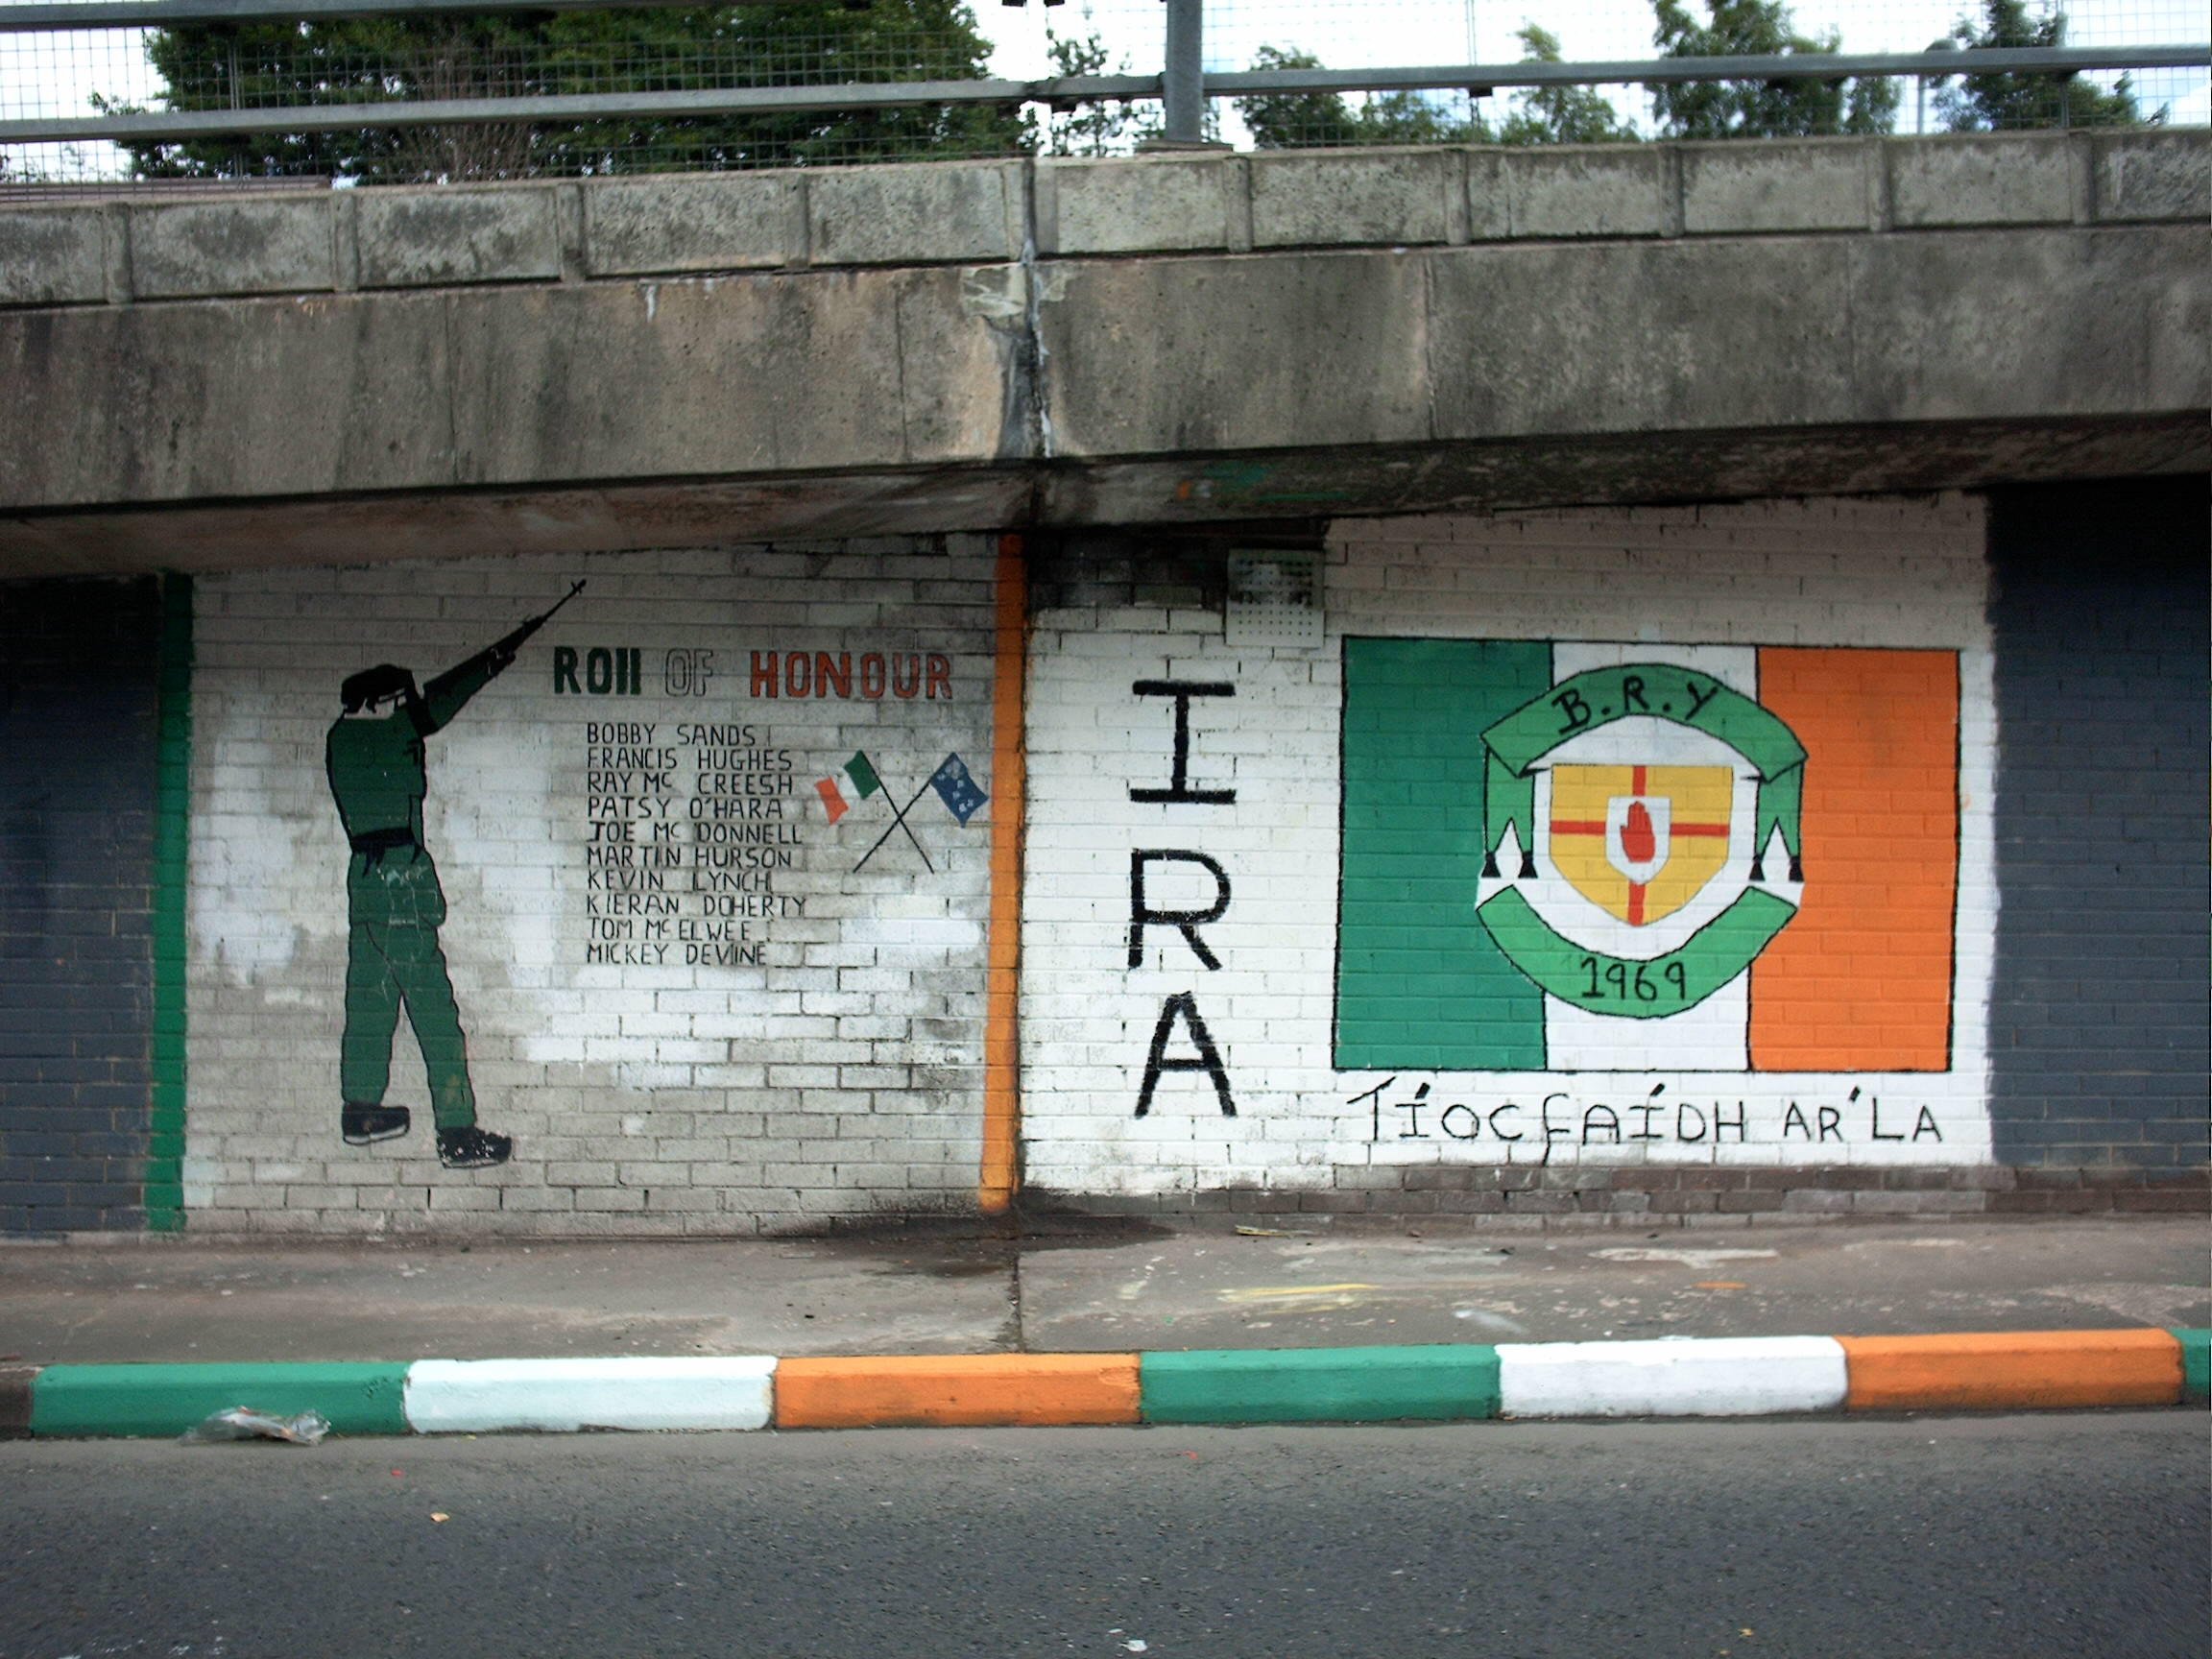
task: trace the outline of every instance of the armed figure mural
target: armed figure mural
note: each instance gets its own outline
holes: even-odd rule
[[[349,676],[341,685],[343,712],[327,733],[326,775],[350,848],[348,869],[349,936],[341,1054],[342,1139],[362,1146],[404,1136],[412,1126],[409,1107],[386,1104],[393,1043],[403,1007],[425,1063],[440,1163],[452,1169],[502,1165],[512,1153],[512,1138],[479,1128],[458,1005],[438,933],[448,908],[424,839],[422,807],[427,789],[424,739],[448,726],[476,693],[513,663],[521,646],[586,585],[580,580],[554,606],[419,687],[410,669],[385,662]]]

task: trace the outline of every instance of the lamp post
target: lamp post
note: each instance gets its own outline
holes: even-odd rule
[[[1165,121],[1162,134],[1138,146],[1142,151],[1228,149],[1228,145],[1204,138],[1206,102],[1203,80],[1203,0],[1164,0],[1167,10],[1163,72]]]

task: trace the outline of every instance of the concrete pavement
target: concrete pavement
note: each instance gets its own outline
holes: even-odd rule
[[[2197,1218],[1845,1225],[1582,1234],[1308,1219],[1297,1225],[1051,1226],[1034,1234],[950,1228],[806,1240],[531,1244],[187,1240],[0,1249],[0,1426],[54,1433],[172,1433],[224,1405],[320,1411],[349,1432],[991,1423],[1234,1422],[1519,1416],[1733,1415],[1838,1410],[2172,1404],[2205,1394],[2206,1225]]]
[[[2202,1218],[2070,1219],[1533,1233],[1428,1220],[1382,1225],[1318,1216],[1276,1220],[1249,1235],[1220,1223],[1050,1228],[1004,1238],[984,1229],[894,1229],[864,1237],[695,1242],[456,1243],[162,1239],[0,1247],[0,1355],[19,1363],[387,1360],[601,1356],[926,1354],[1600,1340],[1604,1339],[2212,1326],[2212,1228]]]

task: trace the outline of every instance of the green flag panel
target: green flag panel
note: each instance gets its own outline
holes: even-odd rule
[[[1342,822],[1334,1062],[1339,1069],[1534,1070],[1544,1066],[1543,993],[1501,952],[1474,913],[1486,844],[1483,730],[1521,709],[1551,685],[1551,646],[1545,642],[1352,637],[1344,641]]]

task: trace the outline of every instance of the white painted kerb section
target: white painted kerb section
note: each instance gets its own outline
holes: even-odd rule
[[[1847,1389],[1846,1359],[1840,1344],[1829,1336],[1698,1339],[1499,1345],[1502,1413],[1508,1416],[1604,1416],[1740,1415],[1837,1410],[1842,1407]]]
[[[746,1356],[705,1358],[635,1358],[417,1361],[409,1370],[403,1392],[408,1424],[418,1432],[483,1432],[522,1430],[561,1432],[584,1430],[757,1430],[770,1423],[775,1358]]]

